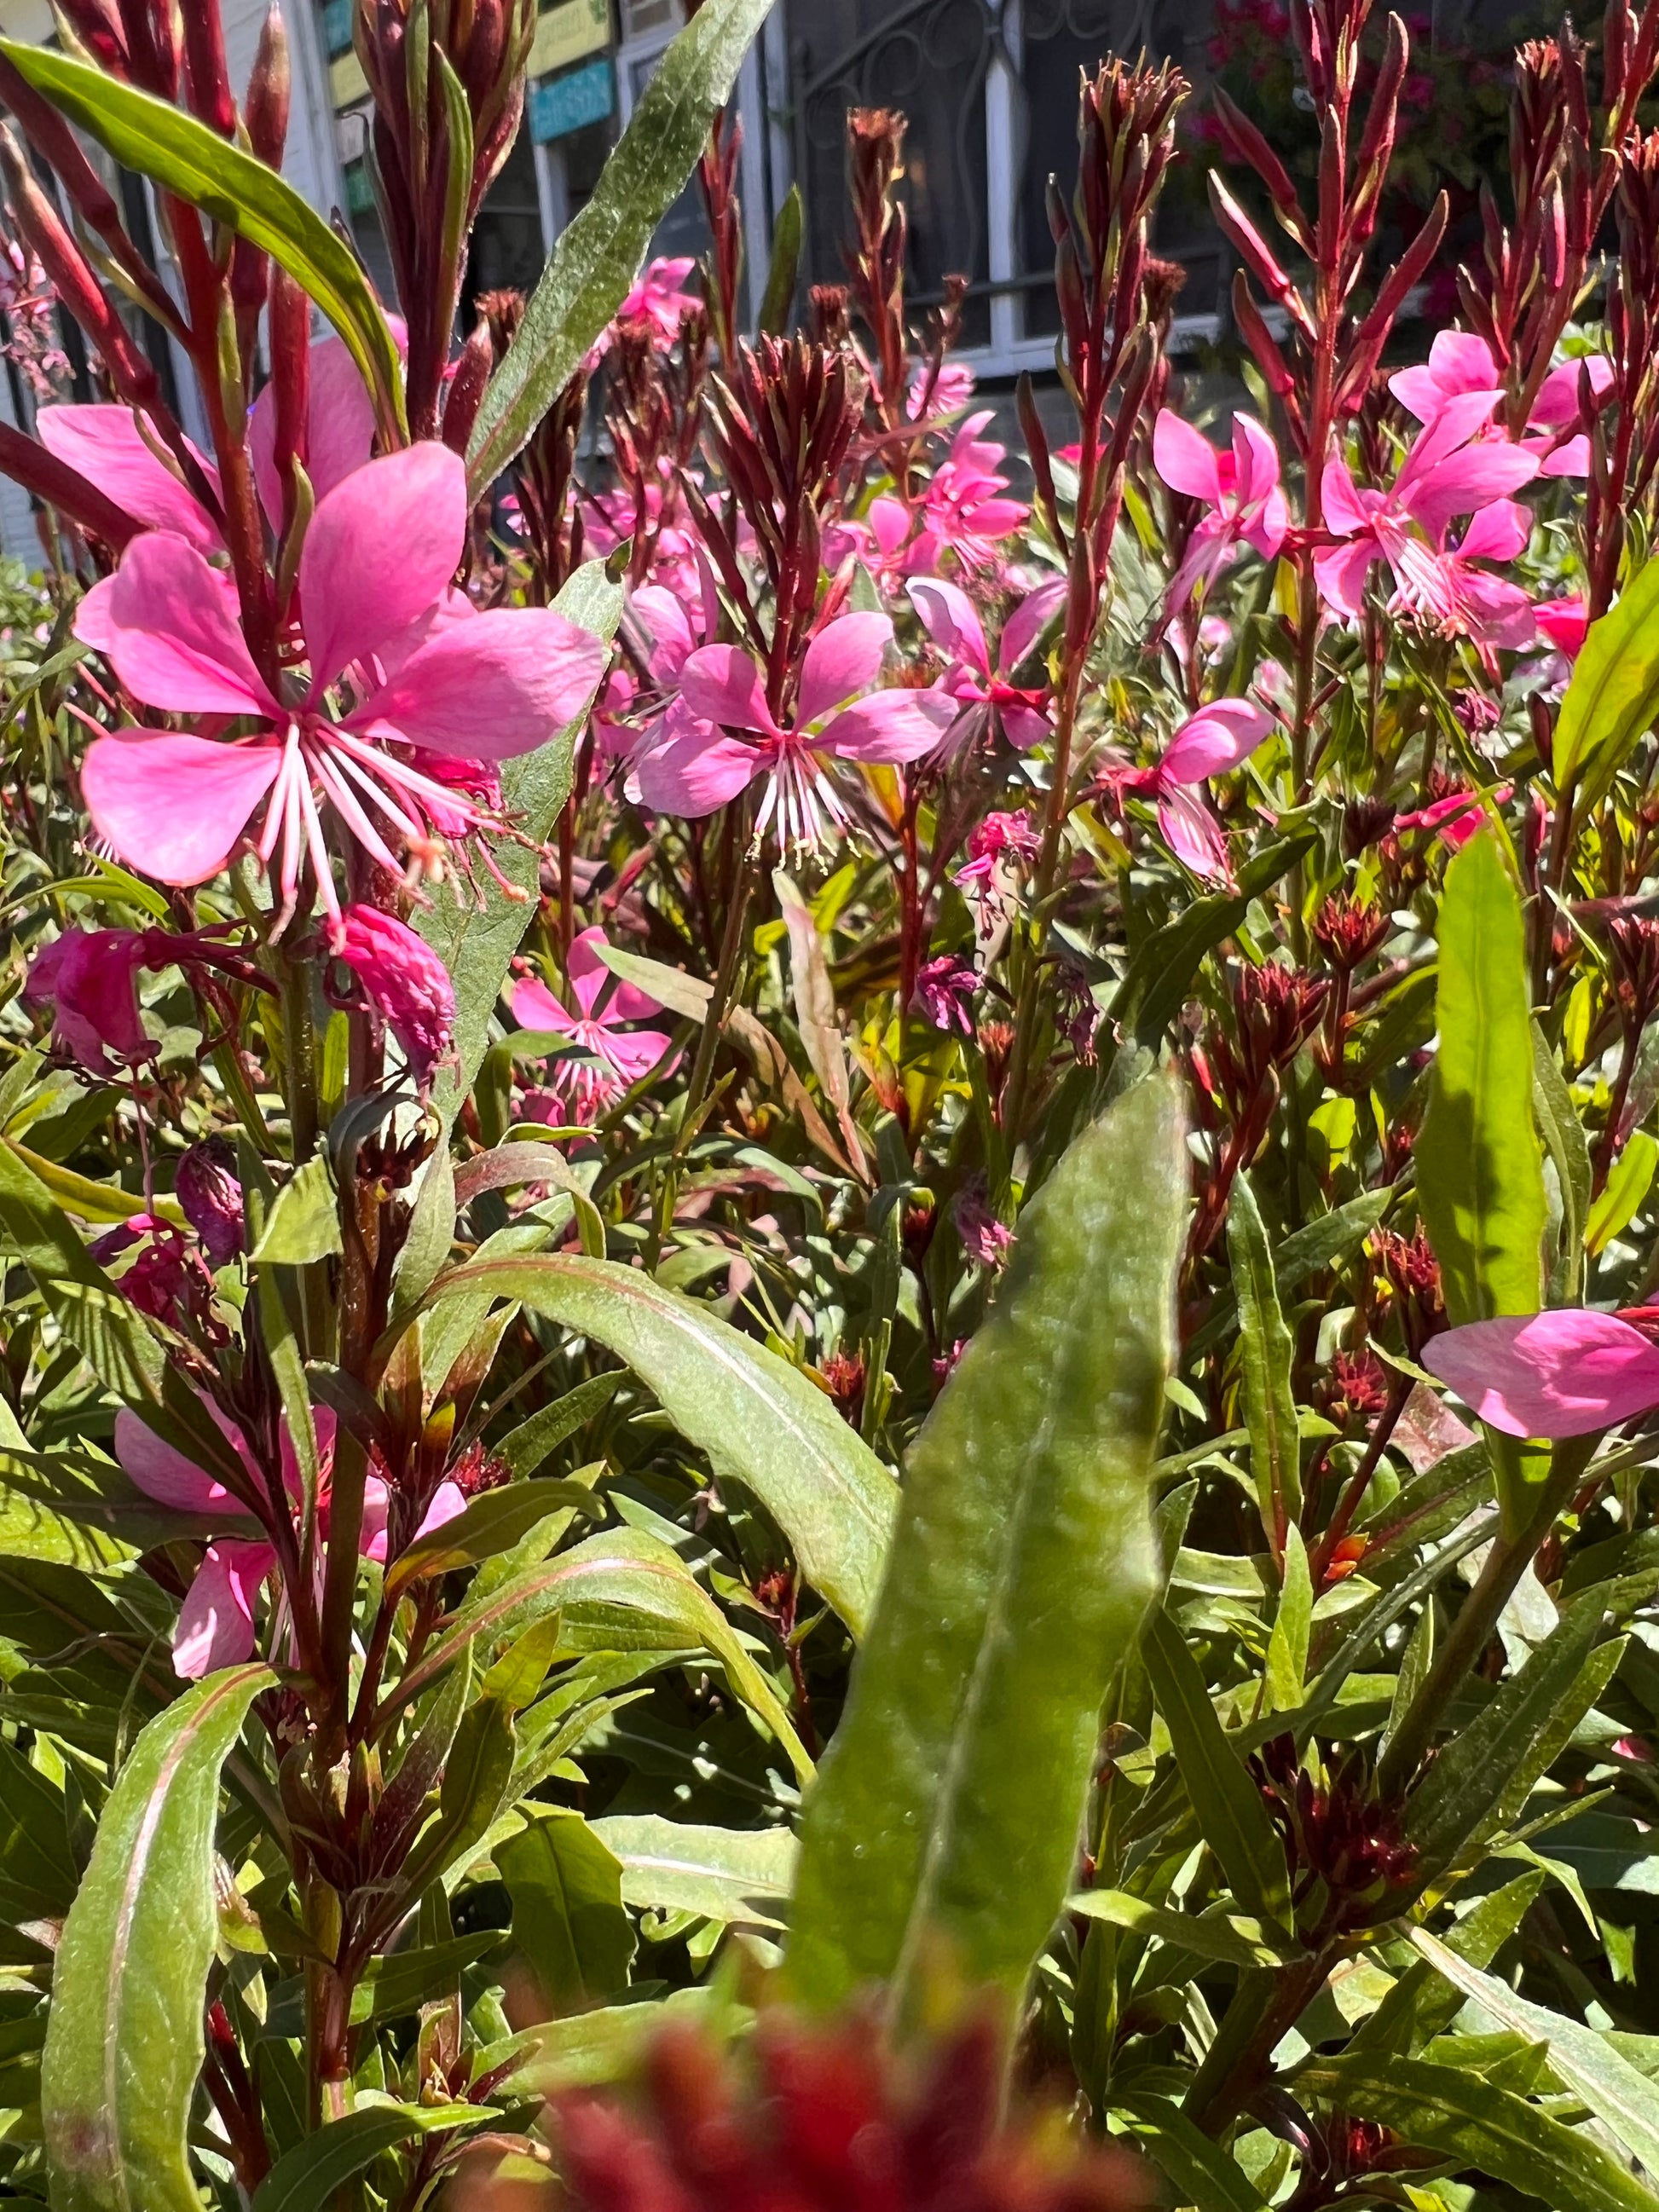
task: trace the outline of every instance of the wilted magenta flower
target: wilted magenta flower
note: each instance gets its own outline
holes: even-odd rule
[[[1270,434],[1251,417],[1240,412],[1233,417],[1231,453],[1220,453],[1172,410],[1164,408],[1158,416],[1153,432],[1153,459],[1158,474],[1171,489],[1203,502],[1211,511],[1194,530],[1184,557],[1170,586],[1170,605],[1179,605],[1199,586],[1206,586],[1235,557],[1241,544],[1249,544],[1266,559],[1276,556],[1289,526],[1289,510],[1279,482],[1279,457]]]
[[[429,1089],[434,1072],[450,1050],[456,1012],[453,984],[444,963],[414,930],[392,915],[364,903],[348,906],[329,930],[329,952],[353,971],[374,1012],[392,1030],[422,1096]]]
[[[1565,435],[1580,420],[1583,378],[1589,377],[1592,404],[1601,408],[1612,396],[1614,377],[1613,364],[1602,355],[1571,358],[1550,372],[1541,386],[1529,420],[1533,434],[1522,442],[1539,461],[1540,473],[1547,477],[1583,476],[1589,467],[1589,441],[1583,432]],[[1450,331],[1440,332],[1431,344],[1428,363],[1401,370],[1389,379],[1391,392],[1424,424],[1431,424],[1452,401],[1474,392],[1499,397],[1504,379],[1486,342],[1473,333]]]
[[[173,532],[209,555],[225,550],[221,524],[185,483],[174,462],[144,435],[131,409],[116,404],[93,404],[46,406],[36,415],[36,433],[49,452],[96,485],[120,509],[145,527]],[[319,501],[370,458],[375,431],[373,403],[344,341],[330,337],[310,349],[305,466],[314,493]],[[283,489],[275,466],[276,413],[273,386],[268,384],[254,404],[248,423],[249,446],[261,501],[274,525],[280,526],[283,513]],[[216,497],[221,490],[216,465],[191,444],[188,449]]]
[[[1121,788],[1155,799],[1160,831],[1173,854],[1195,874],[1208,880],[1224,880],[1230,873],[1226,849],[1219,826],[1204,803],[1200,788],[1210,778],[1235,769],[1262,743],[1273,727],[1273,717],[1255,701],[1230,696],[1211,702],[1192,716],[1175,732],[1158,763],[1150,769],[1118,773],[1113,779]]]
[[[1552,1440],[1593,1433],[1659,1407],[1659,1351],[1632,1322],[1613,1314],[1565,1308],[1525,1317],[1496,1318],[1452,1328],[1431,1338],[1420,1353],[1421,1361],[1484,1421],[1510,1435]]]
[[[618,980],[599,956],[605,941],[604,931],[595,927],[580,933],[572,945],[568,983],[577,1010],[573,1012],[537,977],[525,976],[514,982],[509,996],[514,1016],[524,1030],[562,1035],[595,1061],[608,1080],[606,1103],[658,1065],[672,1044],[671,1036],[659,1030],[631,1029],[624,1026],[660,1010],[660,1003],[640,987]]]
[[[86,931],[72,926],[33,954],[21,994],[26,1006],[53,1006],[52,1046],[88,1073],[102,1076],[152,1057],[159,1048],[143,1029],[137,1000],[136,977],[144,964],[144,933],[120,929]]]
[[[228,1334],[212,1315],[214,1286],[201,1253],[194,1248],[174,1223],[150,1213],[137,1213],[98,1238],[88,1249],[101,1267],[130,1254],[131,1261],[117,1280],[121,1295],[141,1311],[179,1331],[194,1333],[212,1341],[222,1341]]]
[[[848,823],[846,811],[827,770],[835,759],[902,763],[931,750],[956,715],[956,703],[941,691],[894,689],[860,697],[878,680],[893,626],[886,616],[871,612],[840,615],[823,627],[805,648],[790,726],[781,724],[769,705],[763,672],[749,654],[733,645],[707,646],[689,655],[681,670],[682,695],[661,746],[644,757],[635,772],[641,799],[651,807],[694,818],[712,812],[761,777],[767,784],[754,835],[762,837],[775,815],[785,843],[813,846]]]
[[[934,643],[951,658],[940,687],[960,703],[961,711],[948,734],[956,738],[975,734],[992,715],[999,719],[1011,743],[1022,750],[1042,741],[1051,730],[1047,684],[1021,689],[1010,680],[1066,598],[1066,580],[1057,577],[1042,583],[1024,597],[1004,625],[994,672],[979,613],[959,586],[939,578],[915,578],[908,586],[909,597],[923,625]]]
[[[942,955],[923,963],[915,978],[915,1000],[933,1027],[946,1033],[956,1031],[967,1040],[975,1034],[971,1005],[979,986],[978,974],[971,962],[955,955]]]
[[[297,699],[277,698],[255,665],[240,628],[231,583],[184,539],[157,532],[133,541],[117,571],[82,601],[76,633],[106,654],[125,688],[148,705],[178,714],[253,718],[261,726],[252,738],[228,739],[138,729],[96,738],[82,764],[82,791],[95,828],[123,858],[162,882],[193,885],[219,872],[263,806],[258,855],[268,866],[278,853],[283,927],[297,902],[301,867],[308,859],[317,895],[331,916],[339,917],[320,803],[372,858],[396,872],[400,845],[415,869],[437,872],[445,840],[474,836],[491,823],[459,787],[478,766],[531,749],[580,712],[600,677],[604,648],[552,610],[503,608],[476,614],[449,587],[465,540],[469,507],[464,461],[443,446],[428,441],[357,469],[316,506],[298,568],[310,676]]]
[[[177,963],[188,970],[216,969],[245,982],[264,980],[213,928],[175,933],[163,929],[85,931],[72,924],[33,955],[21,995],[27,1006],[53,1006],[52,1047],[91,1074],[108,1075],[119,1065],[131,1066],[152,1057],[158,1048],[143,1028],[137,997],[137,978],[139,969],[158,970]]]
[[[234,1155],[229,1144],[222,1138],[211,1137],[191,1146],[180,1158],[174,1176],[174,1194],[189,1223],[200,1239],[211,1267],[224,1267],[245,1249],[245,1227],[242,1185],[234,1171]]]
[[[965,1255],[974,1265],[990,1271],[1003,1266],[1016,1240],[1015,1232],[990,1210],[982,1182],[976,1180],[961,1190],[953,1206],[953,1217]]]
[[[1373,562],[1385,560],[1395,580],[1397,605],[1443,629],[1478,635],[1481,609],[1469,599],[1467,577],[1443,551],[1452,520],[1504,500],[1538,474],[1536,457],[1504,441],[1480,438],[1497,402],[1493,392],[1463,393],[1448,401],[1412,447],[1389,491],[1357,487],[1340,453],[1327,459],[1322,477],[1325,525],[1334,536],[1350,542],[1316,555],[1315,568],[1319,590],[1328,605],[1352,618],[1361,611],[1364,580]],[[1457,558],[1471,558],[1467,535]]]
[[[254,1650],[253,1607],[261,1586],[277,1565],[276,1547],[265,1539],[226,1536],[210,1541],[182,1605],[172,1648],[175,1673],[190,1680],[249,1657]],[[252,1517],[252,1509],[148,1428],[125,1407],[116,1415],[115,1456],[136,1486],[164,1506],[232,1523]],[[362,1556],[384,1565],[387,1552],[388,1486],[372,1473],[366,1478],[360,1548]],[[326,1535],[336,1418],[331,1410],[319,1407],[313,1415],[322,1473],[318,1521]],[[255,1460],[240,1429],[205,1400],[206,1409],[247,1470],[249,1496],[270,1504]],[[464,1510],[466,1499],[454,1482],[445,1480],[434,1495],[417,1534],[436,1528]],[[296,1517],[304,1495],[297,1458],[285,1425],[282,1435],[282,1477],[289,1507]]]

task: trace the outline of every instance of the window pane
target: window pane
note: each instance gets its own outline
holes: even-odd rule
[[[843,250],[852,235],[845,180],[845,117],[852,106],[896,107],[907,114],[906,174],[900,190],[910,218],[908,278],[912,304],[919,308],[939,292],[946,274],[961,273],[982,284],[988,275],[984,77],[991,48],[988,17],[981,0],[930,0],[895,7],[892,0],[789,0],[787,13],[797,112],[797,159],[808,220],[807,265],[811,283],[845,282]],[[982,295],[968,301],[962,342],[979,345],[988,339],[988,311]]]

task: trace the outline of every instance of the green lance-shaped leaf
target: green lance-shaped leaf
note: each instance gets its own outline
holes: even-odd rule
[[[1585,1233],[1594,1202],[1592,1163],[1589,1146],[1571,1093],[1549,1041],[1535,1020],[1532,1029],[1534,1056],[1533,1107],[1540,1138],[1555,1170],[1561,1205],[1559,1249],[1553,1265],[1549,1289],[1549,1303],[1576,1303],[1582,1290]]]
[[[493,1858],[511,1897],[513,1937],[538,1982],[542,2000],[554,2014],[562,2015],[612,1996],[625,1988],[635,1947],[634,1932],[623,1909],[621,1862],[579,1814],[562,1808],[526,1807],[526,1826],[494,1850]]]
[[[793,1367],[700,1305],[629,1267],[582,1255],[563,1254],[476,1262],[442,1278],[444,1294],[491,1292],[607,1346],[649,1386],[682,1434],[707,1452],[717,1473],[738,1479],[752,1491],[787,1536],[808,1581],[828,1599],[856,1636],[863,1633],[874,1601],[896,1510],[897,1489],[890,1475],[823,1395]]]
[[[1218,1861],[1237,1900],[1250,1915],[1290,1925],[1289,1887],[1283,1846],[1240,1754],[1220,1725],[1200,1668],[1167,1613],[1159,1613],[1148,1623],[1141,1647],[1158,1711],[1170,1732],[1177,1765],[1203,1836]]]
[[[1553,769],[1557,789],[1565,794],[1574,781],[1583,780],[1583,803],[1591,805],[1607,791],[1618,770],[1659,714],[1659,561],[1648,560],[1626,585],[1615,605],[1589,629],[1560,710],[1553,747]]]
[[[1291,1374],[1294,1345],[1282,1315],[1265,1225],[1248,1178],[1242,1176],[1235,1185],[1229,1208],[1227,1237],[1232,1280],[1237,1301],[1245,1411],[1259,1511],[1274,1559],[1281,1557],[1286,1532],[1301,1511],[1300,1446]]]
[[[392,447],[405,442],[400,358],[389,325],[352,251],[324,219],[277,173],[182,110],[59,51],[6,39],[0,51],[27,81],[125,167],[149,179],[268,253],[298,282],[343,338],[374,399],[382,437]]]
[[[1520,902],[1492,830],[1483,830],[1452,860],[1447,870],[1438,918],[1437,1047],[1427,1114],[1415,1151],[1419,1205],[1440,1267],[1447,1313],[1454,1324],[1538,1311],[1540,1298],[1542,1245],[1548,1212],[1532,1103],[1535,1071]],[[1530,1512],[1529,1495],[1547,1468],[1547,1461],[1494,1435],[1490,1443],[1505,1529],[1514,1534]]]
[[[467,2124],[489,2114],[468,2106],[430,2106],[390,2103],[362,2106],[304,2138],[277,2160],[253,2196],[252,2212],[324,2212],[338,2201],[337,2191],[384,2153],[422,2135]]]
[[[547,838],[570,792],[574,747],[586,718],[591,698],[573,721],[538,749],[502,764],[503,810],[519,826],[526,841],[501,843],[495,861],[516,897],[491,879],[459,899],[446,895],[416,916],[416,927],[451,975],[455,994],[454,1060],[437,1072],[432,1099],[447,1129],[467,1097],[488,1048],[491,1019],[513,957],[535,915],[540,844]],[[623,592],[605,577],[602,564],[592,561],[569,577],[555,602],[556,611],[605,643],[614,636],[622,610]]]
[[[1342,2112],[1370,2120],[1393,2130],[1403,2142],[1440,2153],[1462,2167],[1475,2168],[1532,2200],[1581,2212],[1655,2212],[1656,2199],[1588,2136],[1555,2119],[1523,2097],[1502,2088],[1473,2070],[1367,2051],[1318,2061],[1291,2075],[1290,2085],[1300,2101],[1316,2097]]]
[[[1103,1696],[1156,1584],[1146,1493],[1171,1352],[1173,1276],[1187,1203],[1187,1164],[1178,1094],[1161,1076],[1132,1088],[1073,1146],[1024,1213],[1006,1287],[914,1445],[882,1593],[819,1786],[808,1801],[787,1974],[796,1994],[816,2005],[835,2003],[867,1979],[890,1981],[902,2008],[927,1956],[942,1951],[968,1978],[1018,1993],[1068,1889]]]
[[[811,1778],[813,1767],[779,1699],[721,1612],[669,1547],[635,1529],[613,1529],[588,1539],[551,1559],[525,1567],[464,1605],[399,1688],[400,1699],[410,1700],[466,1653],[514,1638],[555,1612],[562,1615],[564,1640],[572,1650],[706,1651],[724,1668],[733,1691],[783,1747],[800,1782]]]
[[[1659,2178],[1659,2086],[1620,2054],[1604,2035],[1578,2021],[1548,2010],[1514,1992],[1507,1983],[1474,1966],[1423,1928],[1412,1929],[1410,1939],[1421,1954],[1454,1988],[1473,1999],[1502,2027],[1523,2035],[1530,2044],[1548,2042],[1551,2068],[1566,2087],[1577,2094],[1620,2143],[1650,2174]]]
[[[1442,1272],[1448,1314],[1455,1326],[1498,1316],[1528,1315],[1539,1310],[1541,1241],[1547,1216],[1540,1164],[1532,1113],[1534,1059],[1520,902],[1492,832],[1482,831],[1448,866],[1438,922],[1437,1051],[1427,1114],[1415,1152],[1419,1199]]]
[[[728,98],[744,55],[769,11],[771,0],[708,0],[659,62],[589,201],[561,235],[512,344],[487,390],[468,451],[469,469],[475,492],[482,492],[519,453],[558,392],[575,372],[629,291],[659,222],[684,185],[705,144],[713,117]]]
[[[592,1827],[622,1863],[622,1899],[633,1906],[695,1913],[713,1922],[776,1926],[791,1888],[797,1855],[796,1839],[787,1828],[732,1830],[674,1820],[653,1814],[606,1815],[592,1821]]]
[[[189,2121],[203,2055],[204,1993],[216,1938],[213,1845],[222,1767],[237,1740],[252,1698],[275,1680],[264,1667],[247,1664],[210,1676],[149,1723],[134,1745],[100,1819],[88,1871],[66,1920],[55,1962],[52,2004],[42,2066],[41,2106],[54,2212],[201,2212],[188,2158]]]
[[[776,334],[786,330],[795,292],[803,234],[803,204],[799,185],[793,185],[780,210],[774,228],[768,279],[757,319],[758,330]]]
[[[1172,2102],[1150,2094],[1114,2100],[1114,2109],[1127,2120],[1129,2133],[1138,2139],[1176,2191],[1181,2204],[1196,2206],[1198,2212],[1267,2212],[1266,2202],[1232,2156],[1208,2137]]]

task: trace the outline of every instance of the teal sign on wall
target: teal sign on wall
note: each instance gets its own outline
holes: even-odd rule
[[[352,0],[326,0],[322,10],[324,42],[330,57],[349,49],[352,44]]]
[[[530,90],[528,109],[532,137],[538,142],[552,141],[610,116],[614,106],[614,77],[610,57],[601,57],[582,67],[534,84]]]

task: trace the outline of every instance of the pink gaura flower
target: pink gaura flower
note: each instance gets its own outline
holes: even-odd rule
[[[754,833],[760,839],[776,816],[781,839],[787,844],[814,845],[848,823],[846,809],[830,779],[830,766],[837,760],[876,763],[908,763],[932,750],[957,714],[957,702],[943,691],[897,689],[872,692],[893,634],[890,619],[880,613],[842,614],[826,624],[809,643],[803,659],[789,723],[780,722],[769,704],[763,672],[749,654],[733,645],[708,645],[689,655],[681,669],[681,696],[662,745],[642,757],[635,774],[642,802],[653,808],[693,818],[712,812],[761,778],[767,783]]]
[[[590,371],[611,349],[617,324],[641,318],[649,322],[664,348],[672,347],[678,340],[684,317],[702,308],[702,298],[680,289],[696,264],[694,257],[669,257],[653,259],[635,284],[624,297],[612,320],[587,357]]]
[[[53,1010],[52,1047],[88,1073],[100,1076],[152,1057],[159,1048],[144,1029],[137,1005],[136,982],[144,950],[143,933],[116,929],[88,931],[71,927],[33,954],[21,996],[31,1008],[51,1005]]]
[[[642,988],[617,978],[600,956],[605,939],[604,931],[595,927],[579,934],[572,945],[568,984],[574,1010],[562,1003],[542,981],[531,975],[520,978],[511,988],[510,1002],[514,1018],[525,1030],[550,1032],[566,1036],[616,1081],[615,1096],[654,1068],[671,1048],[672,1037],[663,1031],[626,1026],[661,1010],[660,1003]]]
[[[1227,696],[1201,708],[1176,731],[1159,761],[1152,769],[1116,775],[1118,787],[1154,799],[1160,832],[1171,852],[1195,875],[1210,881],[1227,880],[1231,872],[1222,830],[1204,801],[1203,787],[1209,779],[1237,769],[1265,739],[1274,726],[1273,714],[1254,700]]]
[[[1469,791],[1450,793],[1420,809],[1395,817],[1393,830],[1420,829],[1435,834],[1451,852],[1461,850],[1486,823],[1487,799],[1500,805],[1511,796],[1511,786],[1503,785],[1489,794]]]
[[[255,1648],[253,1609],[259,1590],[277,1564],[277,1552],[270,1540],[227,1535],[210,1541],[181,1606],[172,1648],[175,1673],[189,1680],[248,1658]],[[140,1491],[165,1506],[234,1523],[252,1517],[251,1508],[214,1478],[154,1434],[129,1410],[117,1413],[114,1442],[117,1461]],[[382,1477],[366,1477],[361,1548],[362,1556],[383,1565],[386,1559],[389,1490]],[[246,1470],[249,1496],[264,1498],[265,1485],[241,1431],[210,1404],[206,1408]],[[313,1415],[318,1447],[325,1468],[318,1517],[326,1532],[328,1476],[336,1433],[335,1415],[325,1407]],[[457,1485],[446,1480],[434,1494],[418,1533],[436,1528],[464,1510],[466,1500]],[[297,1457],[285,1427],[282,1439],[282,1477],[289,1508],[296,1519],[303,1492]]]
[[[1588,437],[1576,428],[1581,418],[1583,376],[1589,377],[1592,404],[1600,409],[1611,397],[1615,375],[1611,362],[1601,355],[1565,360],[1546,376],[1534,406],[1524,447],[1537,458],[1540,473],[1550,477],[1584,475],[1589,459]],[[1389,379],[1389,390],[1421,422],[1431,425],[1453,400],[1474,393],[1491,393],[1495,405],[1504,378],[1486,341],[1472,333],[1448,330],[1435,337],[1427,362],[1401,370]]]
[[[1451,1329],[1431,1338],[1421,1354],[1424,1364],[1486,1423],[1509,1435],[1551,1440],[1588,1434],[1617,1425],[1659,1406],[1659,1351],[1638,1328],[1616,1314],[1565,1308],[1529,1316],[1486,1320]]]
[[[975,382],[974,372],[963,363],[946,358],[935,371],[932,362],[919,362],[912,371],[907,392],[906,415],[913,422],[933,422],[957,413],[972,400]]]
[[[1036,858],[1041,841],[1028,814],[992,811],[974,828],[968,841],[968,860],[952,877],[969,902],[978,909],[978,933],[983,938],[993,934],[998,922],[1010,910],[1014,886],[1011,864]]]
[[[1534,609],[1536,627],[1552,646],[1569,660],[1575,660],[1583,647],[1589,626],[1588,606],[1583,596],[1572,595],[1538,603]]]
[[[532,749],[581,713],[602,672],[604,648],[551,609],[471,610],[450,585],[465,543],[469,508],[464,462],[443,446],[428,442],[356,469],[316,506],[298,566],[306,673],[285,674],[275,692],[251,659],[228,579],[184,539],[156,532],[133,541],[115,574],[88,592],[76,617],[76,635],[104,653],[127,691],[143,704],[172,713],[254,721],[252,735],[236,738],[131,729],[95,739],[82,765],[82,792],[96,831],[125,860],[164,883],[193,885],[217,874],[263,809],[256,851],[267,867],[276,860],[285,926],[307,859],[319,898],[332,920],[340,917],[322,809],[376,861],[397,871],[400,847],[413,872],[441,873],[444,844],[496,825],[465,788],[487,776],[481,766]]]
[[[683,597],[696,594],[700,542],[695,531],[684,519],[663,521],[665,509],[672,507],[666,483],[648,480],[644,486],[644,520],[641,522],[631,492],[619,487],[580,495],[585,550],[590,557],[606,559],[640,532],[650,546],[650,574],[653,581]],[[665,479],[674,465],[665,458],[660,465]]]
[[[39,410],[35,433],[50,453],[98,486],[122,511],[149,528],[173,532],[210,556],[225,550],[221,523],[184,481],[175,461],[143,428],[135,410],[118,404],[58,404]],[[330,337],[310,349],[305,452],[301,456],[319,501],[368,459],[376,432],[372,401],[343,340]],[[275,465],[275,399],[269,384],[254,404],[248,422],[249,448],[262,504],[274,527],[280,527],[283,513],[283,490]],[[222,492],[216,465],[191,444],[188,448],[216,500]]]
[[[393,1031],[422,1097],[429,1091],[434,1071],[451,1050],[456,1010],[453,983],[441,960],[416,933],[395,916],[362,903],[349,905],[327,933],[328,951],[352,971],[375,1014]]]
[[[1163,481],[1174,490],[1201,501],[1211,510],[1194,531],[1185,556],[1170,586],[1170,605],[1180,606],[1196,588],[1208,586],[1236,556],[1241,544],[1250,545],[1266,559],[1276,556],[1289,528],[1289,511],[1279,482],[1279,459],[1272,436],[1251,417],[1241,413],[1233,417],[1231,453],[1220,453],[1171,410],[1164,409],[1156,420],[1153,436],[1153,462]]]
[[[1066,586],[1064,578],[1051,579],[1026,595],[1003,627],[994,672],[980,615],[961,587],[940,578],[916,578],[908,586],[908,595],[927,632],[951,660],[940,687],[959,703],[961,710],[950,734],[956,738],[976,732],[990,716],[999,719],[1011,743],[1023,750],[1042,741],[1050,732],[1048,687],[1020,688],[1010,681],[1065,599]]]
[[[1368,569],[1380,558],[1387,562],[1395,584],[1395,605],[1441,628],[1480,637],[1487,611],[1486,599],[1472,587],[1468,563],[1487,541],[1505,542],[1516,527],[1515,517],[1504,517],[1483,529],[1471,549],[1470,532],[1453,554],[1445,552],[1446,534],[1454,519],[1503,501],[1539,473],[1536,457],[1503,441],[1483,441],[1477,434],[1489,419],[1497,398],[1492,392],[1472,392],[1453,397],[1413,443],[1388,491],[1357,487],[1340,453],[1327,459],[1322,480],[1325,526],[1334,537],[1348,541],[1315,556],[1316,580],[1327,605],[1352,618],[1359,615]]]
[[[1023,527],[1030,513],[1025,502],[1006,496],[1008,479],[1000,472],[1006,448],[980,435],[994,416],[989,409],[968,416],[957,431],[948,454],[927,484],[921,507],[921,528],[905,558],[906,574],[933,574],[947,555],[968,569],[996,566],[1000,543]]]

